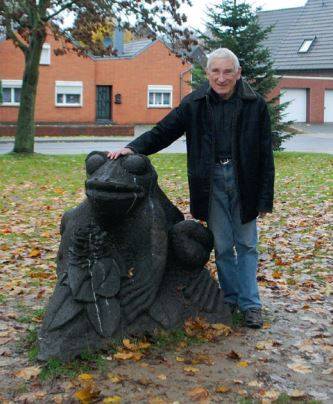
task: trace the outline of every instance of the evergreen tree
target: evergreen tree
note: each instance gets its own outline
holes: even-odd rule
[[[272,89],[276,87],[278,80],[275,73],[270,55],[269,49],[264,46],[263,42],[271,31],[273,27],[263,28],[260,26],[256,12],[252,10],[250,5],[245,3],[237,4],[237,0],[224,0],[207,12],[206,33],[199,33],[198,37],[204,49],[209,53],[218,48],[224,47],[230,49],[238,56],[242,70],[242,75],[251,85],[257,92],[266,97]],[[268,106],[272,123],[273,145],[274,150],[281,150],[281,143],[292,135],[284,132],[292,122],[281,122],[281,116],[289,103],[278,104],[278,96],[268,101]],[[205,80],[205,71],[199,66],[195,66],[192,75],[192,84],[194,88],[198,88]]]

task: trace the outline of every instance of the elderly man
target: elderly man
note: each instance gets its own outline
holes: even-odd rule
[[[252,328],[260,328],[263,323],[256,274],[258,262],[256,219],[273,210],[274,166],[269,115],[265,101],[241,76],[241,68],[236,54],[225,48],[220,48],[209,55],[206,72],[208,81],[203,87],[186,96],[178,107],[174,109],[151,130],[143,134],[119,151],[108,153],[109,158],[113,159],[123,155],[134,153],[152,154],[166,147],[185,133],[187,146],[188,174],[191,212],[194,218],[207,221],[215,240],[215,253],[219,282],[232,311],[238,308],[244,314],[245,324]]]

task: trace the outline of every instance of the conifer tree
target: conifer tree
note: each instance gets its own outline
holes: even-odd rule
[[[238,4],[236,0],[224,0],[207,12],[206,32],[198,35],[200,41],[207,54],[218,48],[224,47],[228,48],[238,56],[242,70],[242,75],[251,85],[256,91],[266,98],[272,89],[275,88],[278,82],[273,66],[273,62],[268,48],[264,46],[263,42],[274,27],[264,28],[260,25],[257,14],[258,9],[254,12],[250,5],[243,2]],[[281,122],[281,117],[288,103],[278,104],[278,96],[268,101],[268,106],[272,123],[273,143],[274,150],[282,150],[281,145],[283,141],[292,135],[284,132],[292,122]],[[203,70],[200,66],[195,66],[192,75],[192,84],[194,88],[198,88],[205,80],[205,74]]]

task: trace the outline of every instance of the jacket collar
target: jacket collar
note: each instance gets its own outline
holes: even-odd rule
[[[258,96],[253,89],[246,81],[241,78],[240,78],[237,85],[238,89],[238,95],[241,99],[250,101],[255,100],[259,97]],[[206,97],[210,90],[210,86],[207,80],[196,92],[195,97],[194,95],[194,100],[198,100]]]

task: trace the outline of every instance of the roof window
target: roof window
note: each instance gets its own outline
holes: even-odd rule
[[[316,37],[311,38],[305,39],[304,40],[298,51],[298,53],[307,53],[310,49]]]

